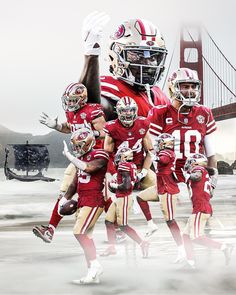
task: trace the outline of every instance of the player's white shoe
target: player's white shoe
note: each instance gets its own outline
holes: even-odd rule
[[[178,253],[176,259],[172,262],[176,264],[179,263],[186,261],[186,256],[185,251],[183,246],[179,246],[178,249]]]
[[[150,225],[149,223],[146,231],[145,236],[145,237],[149,237],[158,230],[158,226],[154,223],[150,223]]]
[[[95,267],[90,267],[86,276],[81,278],[78,280],[73,280],[72,283],[74,284],[85,285],[94,284],[98,284],[100,283],[100,279],[99,276],[103,273],[103,269],[101,265],[99,265]]]

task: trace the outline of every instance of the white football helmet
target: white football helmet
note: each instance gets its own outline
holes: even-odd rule
[[[154,145],[155,149],[158,151],[168,148],[169,149],[174,149],[175,138],[171,134],[165,133],[162,134],[158,136]]]
[[[120,79],[125,81],[132,85],[143,87],[147,84],[152,87],[159,81],[164,70],[164,66],[167,53],[164,40],[157,27],[156,27],[150,22],[142,19],[132,19],[123,22],[117,29],[114,34],[110,38],[110,49],[109,53],[110,65],[110,72]]]
[[[190,107],[195,105],[200,101],[201,87],[201,81],[199,80],[197,72],[188,68],[179,68],[179,69],[173,72],[170,76],[168,80],[168,87],[170,95],[171,98],[180,101],[185,105]],[[184,94],[182,90],[181,92],[180,85],[183,83],[189,83],[194,84],[194,90],[185,91],[185,93]]]
[[[132,126],[137,116],[138,108],[138,107],[135,101],[131,98],[127,96],[124,97],[123,97],[117,102],[116,106],[116,110],[118,117],[119,120],[123,126],[128,127]]]
[[[208,163],[208,160],[206,156],[202,154],[198,153],[196,153],[189,157],[188,157],[186,161],[184,166],[184,170],[190,172],[194,166],[199,166],[206,167]]]
[[[133,153],[132,149],[128,148],[124,147],[126,148],[120,148],[116,153],[114,160],[115,164],[117,165],[121,162],[129,162],[133,161]]]
[[[79,83],[70,83],[72,84],[68,85],[63,94],[62,99],[62,104],[65,111],[74,112],[83,107],[87,102],[88,97],[87,96],[87,89],[83,84]]]
[[[95,138],[92,129],[86,126],[76,130],[72,135],[70,141],[71,147],[74,154],[78,157],[80,157],[92,150],[92,149],[95,144]]]

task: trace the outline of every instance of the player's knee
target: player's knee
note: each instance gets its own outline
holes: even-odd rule
[[[85,235],[80,233],[75,233],[74,231],[74,234],[75,238],[79,241],[83,240],[83,239]]]
[[[105,224],[106,226],[113,225],[114,225],[114,222],[110,222],[112,221],[105,220]]]
[[[128,226],[129,225],[119,225],[120,230],[124,232],[127,230]]]
[[[175,219],[169,219],[167,220],[166,221],[166,222],[168,226],[174,223],[175,223]]]

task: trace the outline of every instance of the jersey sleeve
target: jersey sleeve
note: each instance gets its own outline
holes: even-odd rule
[[[130,172],[131,170],[130,166],[125,163],[121,163],[118,167],[118,171],[126,172]]]
[[[104,159],[108,161],[109,159],[109,154],[105,151],[101,149],[98,150],[97,149],[94,155],[94,158],[97,159],[101,159],[105,160]]]
[[[97,118],[97,117],[101,117],[101,116],[105,117],[105,115],[102,109],[102,106],[98,104],[94,104],[92,105],[91,114],[91,120],[93,120]]]
[[[206,135],[213,133],[217,128],[216,123],[213,116],[212,112],[209,108],[208,110],[208,119],[206,127]]]
[[[112,137],[113,129],[113,127],[115,123],[114,119],[113,121],[110,121],[106,123],[103,129],[106,134]]]
[[[120,93],[119,87],[116,85],[115,81],[116,82],[112,77],[106,76],[102,76],[100,77],[101,87],[101,96],[104,97],[109,98],[113,100],[117,101],[121,98]]]
[[[146,135],[147,131],[149,131],[150,122],[147,118],[140,116],[136,119],[138,121],[138,125],[136,125],[140,128],[144,128],[145,129],[145,133]]]
[[[162,133],[163,133],[163,110],[166,109],[166,106],[156,106],[151,109],[148,114],[148,120],[150,123],[150,129],[149,127],[150,134],[157,137],[158,136]]]

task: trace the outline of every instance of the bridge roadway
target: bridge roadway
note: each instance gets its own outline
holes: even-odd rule
[[[61,294],[188,294],[236,294],[235,276],[236,272],[236,250],[234,250],[231,262],[227,268],[224,264],[224,255],[219,251],[213,251],[207,250],[202,247],[195,247],[196,253],[197,271],[183,271],[180,265],[172,263],[176,256],[176,247],[162,218],[158,203],[152,203],[151,206],[154,217],[159,226],[159,230],[150,238],[151,245],[149,259],[142,259],[139,247],[130,240],[117,246],[118,254],[111,257],[98,257],[104,268],[104,273],[101,278],[101,284],[93,286],[78,286],[71,284],[71,280],[81,277],[86,271],[85,261],[80,247],[72,235],[73,218],[63,220],[51,244],[45,244],[34,236],[31,231],[33,224],[45,224],[46,217],[35,216],[35,220],[29,219],[18,219],[13,222],[0,224],[0,260],[1,264],[0,273],[0,294],[38,294],[42,295]],[[218,240],[236,245],[236,175],[231,176],[220,176],[215,196],[212,202],[214,209],[214,216],[207,230],[210,235]],[[182,230],[190,211],[190,205],[186,192],[179,199],[177,219]],[[106,237],[102,216],[95,230],[94,235],[98,253],[102,252],[107,245],[104,241]],[[130,224],[135,227],[140,234],[144,235],[146,225],[142,215],[136,215],[132,214]],[[30,191],[25,191],[25,200],[28,200],[27,195]],[[5,198],[8,191],[5,186]],[[42,202],[49,202],[46,197]]]

